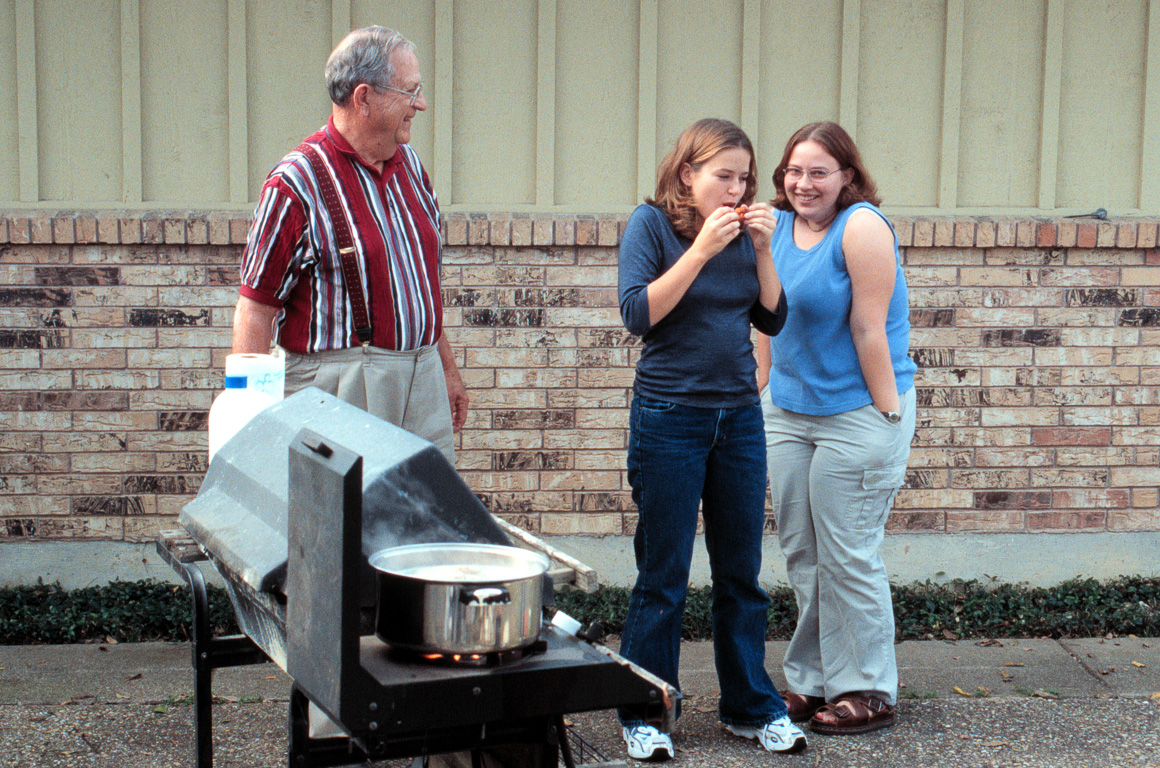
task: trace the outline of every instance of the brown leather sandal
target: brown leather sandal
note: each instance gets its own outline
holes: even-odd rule
[[[826,702],[824,697],[805,695],[787,691],[780,694],[786,704],[790,720],[795,723],[802,722],[810,719]]]
[[[860,693],[849,693],[841,696],[834,702],[821,707],[809,721],[809,728],[816,733],[831,735],[847,735],[864,733],[891,726],[895,723],[895,708],[875,697]]]

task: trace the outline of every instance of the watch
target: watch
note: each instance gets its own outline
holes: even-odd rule
[[[901,419],[900,413],[895,411],[879,411],[882,415],[889,423],[894,424],[898,424]]]

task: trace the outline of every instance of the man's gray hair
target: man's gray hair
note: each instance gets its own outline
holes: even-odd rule
[[[392,58],[396,50],[403,48],[414,51],[414,44],[395,31],[381,26],[370,26],[354,30],[345,37],[330,55],[325,68],[325,78],[331,99],[337,106],[347,106],[356,87],[362,83],[378,87],[390,85],[394,74]]]

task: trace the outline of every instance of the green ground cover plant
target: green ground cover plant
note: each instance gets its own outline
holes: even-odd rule
[[[117,581],[104,585],[66,591],[58,585],[39,585],[0,589],[0,644],[62,644],[84,642],[135,642],[165,640],[183,641],[190,639],[192,619],[189,587],[149,580]],[[210,586],[210,613],[214,634],[232,634],[238,632],[231,605],[224,591]]]
[[[1100,582],[1094,579],[1073,579],[1048,588],[964,580],[892,586],[897,639],[963,639],[1027,637],[1160,636],[1160,578],[1136,576]],[[119,582],[68,591],[55,584],[0,589],[0,645],[47,643],[171,641],[187,641],[192,630],[189,588],[156,581]],[[611,635],[621,632],[631,590],[621,587],[603,587],[591,595],[567,587],[556,591],[557,607],[586,625],[599,621]],[[695,587],[688,591],[683,627],[684,638],[691,640],[711,639],[711,588]],[[789,639],[796,623],[796,610],[792,592],[787,586],[770,590],[768,639]],[[210,586],[211,621],[216,635],[238,633],[226,592]]]

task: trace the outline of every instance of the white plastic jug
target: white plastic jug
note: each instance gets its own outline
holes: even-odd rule
[[[225,364],[225,376],[245,376],[247,380],[247,388],[267,393],[277,399],[282,399],[284,395],[285,367],[285,357],[280,348],[275,348],[275,354],[234,353],[227,356]]]
[[[208,426],[209,459],[211,462],[217,451],[247,423],[257,414],[278,400],[270,395],[247,387],[247,376],[225,376],[225,389],[216,396],[209,413]]]

